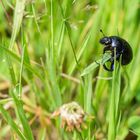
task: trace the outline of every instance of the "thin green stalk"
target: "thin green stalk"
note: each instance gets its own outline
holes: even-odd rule
[[[34,5],[32,2],[32,10],[34,17],[35,23],[37,27],[37,29],[40,35],[41,35],[41,33],[40,28],[38,24],[36,15]]]
[[[24,45],[22,50],[22,54],[21,59],[20,69],[19,82],[19,98],[21,98],[22,90],[22,78],[23,66],[24,62],[23,64],[24,60],[24,55],[25,45]]]
[[[70,31],[71,30],[70,27],[69,23],[66,21],[66,17],[65,17],[63,9],[59,0],[58,1],[61,12],[61,16],[62,15],[66,28],[69,38],[69,39],[72,49],[75,60],[76,63],[78,67],[80,66],[76,55],[74,46],[71,38]]]
[[[119,126],[117,126],[119,119],[119,109],[120,93],[120,79],[121,81],[120,76],[121,76],[120,71],[120,66],[118,63],[117,64],[115,59],[114,67],[113,76],[112,85],[110,99],[109,110],[108,119],[109,123],[108,130],[108,140],[114,140],[116,139],[117,131],[117,127]],[[114,54],[116,54],[116,50],[114,50]],[[116,55],[113,57],[116,58]],[[121,60],[120,61],[121,63]]]

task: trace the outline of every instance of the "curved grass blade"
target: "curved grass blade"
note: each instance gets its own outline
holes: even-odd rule
[[[101,65],[99,64],[103,64],[111,58],[110,54],[106,53],[103,55],[103,59],[100,59],[96,62],[94,62],[84,69],[81,75],[82,76],[84,76],[90,73],[99,66]]]

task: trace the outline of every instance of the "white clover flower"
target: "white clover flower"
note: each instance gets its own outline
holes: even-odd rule
[[[85,126],[84,125],[84,121],[85,113],[81,106],[78,103],[74,102],[70,102],[72,103],[68,103],[63,105],[57,110],[52,114],[52,117],[59,116],[60,116],[60,117],[62,121],[62,125],[63,129],[65,126],[67,131],[71,131],[75,128],[80,131],[81,129],[81,125]]]

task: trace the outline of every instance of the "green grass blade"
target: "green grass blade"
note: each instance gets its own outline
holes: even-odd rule
[[[37,27],[39,33],[41,34],[40,28],[38,24],[36,15],[35,10],[34,4],[32,2],[32,10],[34,17],[35,23]]]
[[[22,99],[21,101],[19,97],[19,100],[17,96],[19,94],[15,93],[11,92],[13,93],[11,94],[13,98],[14,102],[15,103],[18,115],[19,118],[23,127],[24,135],[25,135],[27,139],[32,140],[34,140],[32,132],[30,127],[28,123],[28,121],[25,115],[25,113],[23,109]]]
[[[12,49],[14,45],[14,43],[16,39],[16,37],[20,29],[20,25],[21,26],[24,13],[25,6],[26,2],[26,0],[16,0],[16,5],[14,13],[14,17],[13,26],[12,36],[10,42],[9,48]]]
[[[20,80],[18,84],[13,83],[15,82],[11,83],[14,84],[12,85],[16,87],[14,91],[15,91],[15,93],[11,92],[13,93],[11,94],[13,98],[13,100],[16,106],[17,112],[21,122],[23,128],[24,134],[25,135],[27,139],[34,140],[31,129],[29,125],[24,112],[23,107],[22,101],[20,100],[21,98],[21,88],[22,90],[21,83],[21,78],[23,66],[23,59],[24,57],[22,57],[21,62],[21,66],[19,80]],[[11,63],[10,59],[6,59],[8,60],[8,64],[9,64],[11,68],[12,66],[12,70],[14,73],[10,72],[10,76],[13,77],[15,77],[15,72],[14,71],[12,61]],[[24,56],[24,50],[23,52],[23,56]],[[10,70],[11,72],[11,69],[9,69]],[[17,98],[20,97],[19,99]]]
[[[47,66],[48,74],[52,89],[52,93],[54,98],[54,102],[56,106],[57,107],[61,105],[62,103],[61,94],[58,82],[57,81],[56,68],[55,67],[54,60],[51,52],[49,57],[49,54],[47,53]],[[46,51],[48,52],[50,51]]]
[[[100,65],[95,62],[93,62],[93,63],[89,65],[89,66],[84,69],[81,75],[82,76],[84,76],[90,73]],[[101,60],[102,59],[98,60],[101,61]]]
[[[23,66],[24,58],[25,46],[23,46],[22,54],[21,59],[20,68],[19,81],[19,96],[21,99],[22,89],[22,78]]]
[[[86,48],[91,35],[91,33],[89,33],[86,38],[83,44],[77,54],[77,60],[79,61],[82,56],[82,55],[84,52]],[[76,64],[75,62],[71,64],[70,68],[70,72],[69,72],[71,75],[74,70],[77,64],[77,62]]]
[[[63,22],[61,26],[60,35],[58,41],[59,42],[58,45],[58,57],[60,60],[61,56],[61,53],[64,39],[65,27]]]
[[[133,130],[135,134],[138,134],[136,135],[140,137],[140,117],[138,116],[131,116],[128,121],[128,124],[129,128]]]
[[[99,66],[101,65],[99,64],[103,64],[108,60],[109,60],[111,56],[108,54],[104,54],[103,59],[100,59],[96,62],[94,62],[84,69],[82,73],[81,72],[81,76],[82,76],[86,75],[90,73]]]
[[[10,101],[12,101],[12,98],[8,98],[6,99],[2,99],[0,100],[0,104],[5,104]]]
[[[12,56],[10,57],[13,58],[20,63],[21,62],[21,58],[19,57],[14,53],[6,48],[2,46],[1,45],[0,50],[4,50],[7,54],[8,55]],[[24,63],[25,67],[31,72],[33,73],[42,80],[44,80],[42,76],[38,73],[38,71],[33,68],[28,64],[25,62]]]
[[[120,76],[121,78],[120,69],[121,71],[120,66],[115,60],[113,75],[112,85],[110,99],[109,110],[108,119],[109,123],[108,130],[108,140],[114,140],[116,139],[117,129],[118,126],[117,126],[119,119],[119,109],[120,93]],[[116,55],[116,50],[115,53]]]
[[[13,120],[13,118],[11,118],[11,117],[7,111],[1,106],[3,105],[0,105],[0,111],[2,115],[7,122],[11,127],[17,134],[22,140],[28,140],[21,131]]]
[[[90,114],[91,113],[91,109],[92,105],[91,106],[92,94],[92,74],[90,74],[86,76],[85,79],[84,92],[84,110],[87,111],[85,112]]]
[[[22,48],[24,53],[22,54],[23,60],[23,65],[25,63],[29,65],[27,66],[31,66],[30,59],[27,46],[27,38],[26,40],[27,36],[26,38],[24,31],[24,28],[20,28],[22,29],[21,32],[21,33],[22,46],[24,46]],[[33,72],[29,71],[25,65],[26,71],[27,69],[27,74],[29,78],[29,80],[33,80]],[[23,56],[23,54],[24,54],[24,55]]]

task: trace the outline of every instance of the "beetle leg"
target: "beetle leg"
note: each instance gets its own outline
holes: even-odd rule
[[[111,70],[107,68],[105,64],[103,64],[103,68],[108,71],[109,71]]]
[[[110,46],[106,46],[103,50],[103,55],[106,51],[110,51],[112,52],[111,57],[108,61],[111,63],[110,66],[110,68],[107,67],[105,63],[103,65],[104,69],[108,71],[113,71],[114,69],[114,51],[112,51],[111,50]],[[116,56],[116,60],[119,60],[120,56],[120,53],[117,53]]]
[[[104,69],[108,71],[113,71],[111,68],[109,69],[104,62],[103,67]]]
[[[114,62],[115,61],[111,62],[110,69],[110,71],[113,71],[114,69]]]
[[[110,46],[106,46],[105,48],[104,46],[103,53],[103,55],[106,51],[110,50]]]
[[[114,60],[113,59],[111,60],[112,59],[108,60],[111,64],[110,63],[110,68],[107,67],[105,63],[103,65],[104,69],[108,71],[113,71],[114,69]]]

